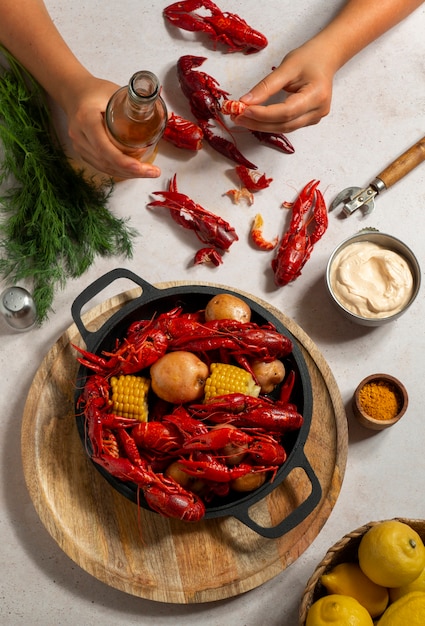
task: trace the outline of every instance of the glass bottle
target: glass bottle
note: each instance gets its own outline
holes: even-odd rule
[[[109,135],[114,144],[125,153],[140,159],[145,162],[152,162],[156,156],[157,144],[164,132],[168,117],[166,106],[160,95],[160,85],[158,79],[152,72],[143,70],[135,73],[131,78],[128,85],[120,88],[112,96],[107,106],[105,116],[106,127]]]

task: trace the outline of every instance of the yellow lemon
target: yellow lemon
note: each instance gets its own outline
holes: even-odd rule
[[[425,547],[419,535],[407,524],[394,520],[388,520],[371,527],[362,538],[359,546],[358,553],[359,564],[365,575],[377,584],[386,587],[400,587],[409,583],[416,579],[425,567]]]
[[[425,567],[419,576],[412,582],[406,585],[396,588],[390,588],[389,593],[391,602],[394,602],[403,596],[413,591],[421,591],[425,593]]]
[[[425,592],[416,591],[408,594],[402,597],[388,607],[378,622],[376,626],[423,626],[425,623]]]
[[[367,610],[355,599],[349,596],[337,594],[332,594],[323,597],[312,604],[308,612],[306,622],[306,626],[373,626],[373,621]]]
[[[365,575],[358,564],[349,562],[337,565],[329,572],[321,576],[321,582],[329,593],[347,595],[356,599],[361,605],[365,607],[372,617],[380,616],[384,611],[387,606],[389,600],[389,596],[387,588],[376,584]]]

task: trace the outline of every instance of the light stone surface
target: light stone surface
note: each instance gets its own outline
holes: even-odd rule
[[[293,200],[304,183],[318,178],[327,202],[348,185],[365,185],[424,134],[425,10],[424,6],[342,68],[335,80],[332,113],[318,125],[300,130],[289,136],[297,152],[288,156],[259,145],[236,131],[242,151],[275,181],[270,188],[256,196],[254,206],[234,205],[224,193],[234,185],[233,163],[206,149],[195,156],[163,144],[156,161],[163,171],[160,180],[136,180],[118,184],[110,206],[121,217],[131,216],[131,223],[140,231],[133,260],[98,259],[83,278],[69,282],[57,295],[49,321],[42,328],[18,335],[0,320],[0,414],[1,434],[0,537],[0,623],[5,625],[66,626],[77,624],[112,625],[258,626],[295,626],[299,602],[305,583],[328,548],[348,531],[372,520],[395,517],[424,517],[423,499],[425,474],[423,407],[423,374],[425,367],[425,302],[421,292],[413,307],[394,324],[372,329],[351,324],[334,309],[325,291],[324,274],[330,253],[344,238],[368,226],[398,236],[413,249],[423,269],[425,265],[423,223],[425,204],[425,165],[421,165],[377,200],[375,212],[364,218],[359,212],[346,219],[331,213],[328,231],[316,247],[300,278],[287,287],[275,288],[270,269],[271,253],[257,251],[249,244],[248,235],[252,219],[259,211],[265,219],[265,235],[272,237],[285,229],[287,214],[280,203]],[[115,267],[125,265],[151,283],[180,280],[217,282],[261,297],[295,320],[318,346],[332,369],[347,408],[349,424],[349,452],[345,478],[337,504],[318,538],[294,564],[266,584],[242,596],[207,605],[175,606],[142,600],[107,587],[74,564],[56,545],[38,518],[25,486],[20,453],[21,416],[30,384],[46,352],[72,322],[70,307],[77,295],[96,278]],[[189,117],[188,106],[179,89],[175,71],[176,60],[185,53],[209,57],[202,69],[215,77],[236,98],[267,73],[288,52],[323,27],[341,5],[343,0],[298,2],[231,0],[221,3],[225,9],[239,14],[269,37],[269,48],[254,56],[214,52],[207,40],[165,26],[161,11],[168,3],[123,0],[120,4],[89,0],[84,3],[47,0],[47,5],[60,31],[85,65],[95,73],[123,85],[138,68],[154,70],[163,84],[163,93],[170,110]],[[219,268],[191,265],[198,243],[193,235],[178,228],[165,212],[145,209],[153,191],[163,190],[176,171],[180,190],[232,223],[240,236]],[[367,375],[381,370],[400,378],[409,392],[409,411],[398,425],[376,435],[353,422],[350,404],[356,384]],[[94,305],[134,285],[126,283],[113,285],[93,301]]]

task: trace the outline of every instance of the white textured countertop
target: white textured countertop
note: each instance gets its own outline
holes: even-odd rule
[[[287,287],[275,288],[268,265],[273,255],[252,249],[247,238],[254,213],[262,212],[267,236],[282,231],[286,215],[278,208],[284,200],[291,201],[306,182],[317,178],[328,202],[347,185],[366,185],[388,164],[424,135],[425,7],[369,47],[339,72],[335,80],[332,113],[318,125],[291,134],[296,154],[284,155],[256,144],[244,152],[275,181],[267,191],[257,195],[253,206],[235,205],[223,194],[234,185],[230,175],[234,165],[207,148],[195,156],[163,145],[156,161],[163,171],[161,179],[120,182],[113,195],[110,206],[118,216],[129,217],[139,232],[133,260],[98,259],[82,279],[69,282],[57,295],[49,321],[39,329],[18,335],[0,321],[0,361],[1,493],[0,624],[10,625],[161,625],[295,626],[298,606],[305,583],[328,547],[345,533],[369,521],[397,516],[424,518],[425,471],[423,407],[423,373],[425,369],[424,298],[422,292],[413,306],[398,322],[374,329],[354,325],[342,318],[329,301],[323,282],[328,256],[339,242],[367,225],[397,236],[412,248],[424,269],[425,163],[377,199],[375,212],[365,218],[358,212],[347,220],[331,214],[327,233],[317,245],[300,278]],[[39,520],[25,486],[20,453],[21,418],[30,384],[45,354],[72,322],[70,306],[82,289],[113,267],[125,265],[150,283],[179,280],[214,282],[243,290],[270,302],[296,321],[317,345],[333,372],[346,407],[349,424],[349,448],[345,479],[337,502],[321,533],[294,564],[264,585],[241,596],[211,604],[169,605],[132,597],[103,584],[74,564],[59,548]],[[209,57],[203,68],[236,97],[245,92],[288,52],[325,25],[342,2],[266,2],[231,0],[220,3],[269,36],[270,46],[256,56],[226,55],[213,51],[206,41],[165,26],[161,12],[166,3],[125,0],[118,4],[90,0],[85,3],[48,0],[47,5],[56,23],[73,50],[93,72],[124,85],[135,70],[148,68],[158,74],[169,109],[189,117],[187,105],[177,86],[175,63],[183,53]],[[240,236],[219,268],[192,265],[197,239],[176,227],[165,212],[145,210],[152,191],[162,190],[176,171],[180,190],[233,224]],[[407,414],[396,427],[375,435],[354,423],[349,405],[353,391],[362,377],[381,370],[401,378],[411,398]],[[92,305],[134,285],[112,285]]]

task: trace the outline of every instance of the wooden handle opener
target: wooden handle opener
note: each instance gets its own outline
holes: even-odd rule
[[[333,210],[342,203],[342,211],[348,216],[361,207],[365,214],[369,214],[374,208],[374,199],[378,194],[392,186],[425,160],[425,137],[424,137],[401,155],[379,174],[366,188],[354,187],[349,187],[340,192],[333,201],[330,206],[329,211]]]

